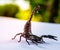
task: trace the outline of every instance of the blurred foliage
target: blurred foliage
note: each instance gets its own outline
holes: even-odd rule
[[[28,19],[30,15],[30,11],[28,10],[23,10],[21,9],[16,15],[17,18],[20,19],[27,20]]]
[[[11,17],[16,17],[17,12],[19,11],[19,7],[17,5],[13,4],[6,4],[4,5],[0,5],[0,16],[4,16]]]
[[[39,21],[45,22],[56,23],[60,23],[60,1],[58,0],[26,0],[24,1],[29,1],[32,9],[37,5],[39,4],[41,6],[40,13],[39,11],[40,18],[38,19],[42,18],[43,19]]]
[[[28,20],[31,14],[31,12],[35,6],[39,4],[41,7],[39,13],[35,13],[33,16],[32,21],[45,22],[56,23],[60,23],[60,1],[58,0],[25,0],[23,1],[28,1],[30,6],[29,9],[25,10],[22,10],[20,6],[19,8],[20,4],[18,7],[16,4],[10,4],[0,5],[0,16],[4,16],[15,17],[19,19]],[[16,0],[10,0],[13,1],[12,3],[16,2],[14,1]]]

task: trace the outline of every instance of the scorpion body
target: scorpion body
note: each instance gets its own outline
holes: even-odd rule
[[[14,38],[11,39],[14,40],[16,38],[17,35],[20,35],[20,38],[18,42],[20,42],[21,41],[21,37],[24,37],[26,40],[27,43],[30,45],[30,43],[28,42],[28,40],[31,40],[32,42],[36,44],[38,43],[44,43],[44,41],[43,41],[43,36],[44,38],[50,38],[51,39],[57,40],[57,39],[55,39],[56,38],[56,36],[52,36],[52,35],[43,35],[39,37],[39,36],[35,35],[33,35],[31,30],[31,20],[32,20],[32,18],[35,12],[39,11],[40,10],[40,5],[38,5],[33,9],[32,13],[28,21],[26,23],[24,27],[24,30],[23,33],[19,33],[14,36]],[[21,35],[20,34],[21,34]]]

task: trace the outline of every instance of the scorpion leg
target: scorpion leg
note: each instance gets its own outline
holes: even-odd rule
[[[38,45],[37,42],[32,39],[31,41],[35,44]]]
[[[30,44],[27,40],[27,39],[26,37],[26,41],[30,46]]]
[[[38,41],[38,43],[45,43],[45,41],[41,40],[43,41]]]
[[[22,41],[21,40],[22,35],[23,36],[22,33],[18,42]]]
[[[45,43],[45,42],[42,38],[39,42],[38,40],[38,43]]]
[[[15,35],[14,38],[12,38],[13,41],[16,37],[17,36],[23,33],[19,33]]]

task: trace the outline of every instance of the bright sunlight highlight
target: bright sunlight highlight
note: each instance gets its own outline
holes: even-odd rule
[[[22,10],[27,10],[29,7],[29,2],[22,0],[18,0],[12,1],[14,0],[0,0],[0,4],[3,5],[4,4],[8,4],[13,3],[14,5],[14,3],[18,5],[19,5]]]

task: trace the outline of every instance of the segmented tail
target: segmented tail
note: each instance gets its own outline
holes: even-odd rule
[[[56,37],[57,38],[58,37],[51,35],[43,35],[40,37],[44,38],[42,37],[52,39],[57,41]]]
[[[40,9],[40,5],[38,5],[35,7],[34,8],[30,17],[28,21],[30,22],[31,21],[33,16],[36,11],[38,12]]]

